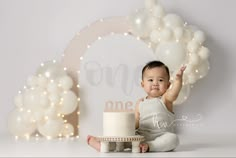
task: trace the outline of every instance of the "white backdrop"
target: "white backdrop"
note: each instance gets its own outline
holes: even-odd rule
[[[143,7],[143,0],[101,0],[97,1],[91,0],[49,0],[45,1],[37,0],[0,0],[0,49],[1,57],[0,68],[1,76],[0,84],[1,89],[0,110],[1,117],[0,122],[0,133],[7,133],[7,118],[8,114],[14,107],[13,102],[13,98],[26,82],[26,78],[35,72],[41,62],[54,59],[60,59],[64,50],[75,34],[87,25],[101,18],[116,16],[127,16],[137,9]],[[236,125],[233,120],[235,120],[236,102],[235,96],[236,90],[234,67],[236,67],[235,42],[235,34],[236,22],[233,17],[236,13],[235,6],[236,0],[197,0],[160,0],[167,12],[172,12],[180,15],[186,21],[190,24],[197,26],[205,32],[207,36],[207,40],[206,45],[211,51],[210,61],[211,69],[208,75],[203,79],[198,81],[195,85],[188,100],[181,106],[175,108],[177,116],[188,116],[189,119],[194,119],[199,113],[203,119],[195,125],[191,126],[178,127],[179,130],[188,132],[217,133],[236,133]]]

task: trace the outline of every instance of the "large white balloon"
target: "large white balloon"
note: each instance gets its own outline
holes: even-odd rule
[[[168,66],[171,71],[175,71],[177,69],[185,62],[186,56],[186,51],[184,47],[181,43],[173,42],[167,42],[165,43],[160,43],[157,47],[155,54],[156,54],[157,59],[163,62]]]
[[[14,102],[15,104],[18,108],[23,107],[23,97],[22,93],[18,93],[14,98]]]
[[[54,138],[58,136],[61,132],[61,130],[63,126],[64,121],[63,120],[62,118],[59,118],[55,119],[49,119],[45,122],[42,123],[42,122],[38,124],[38,129],[39,133],[43,135],[44,136]]]
[[[11,133],[16,136],[24,137],[25,136],[30,136],[34,131],[35,133],[36,127],[36,123],[35,125],[34,117],[33,117],[31,112],[23,111],[21,111],[17,109],[16,109],[11,112],[10,113],[8,119],[8,128],[10,132]]]
[[[73,135],[74,133],[74,127],[69,123],[65,123],[67,124],[64,124],[61,132],[63,136],[68,137]]]

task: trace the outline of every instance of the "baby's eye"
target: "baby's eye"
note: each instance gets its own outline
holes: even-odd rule
[[[159,79],[160,83],[161,82],[165,81],[163,79]]]
[[[148,79],[148,81],[153,82],[153,79]]]

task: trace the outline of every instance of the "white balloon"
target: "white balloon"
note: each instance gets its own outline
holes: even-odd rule
[[[44,93],[40,88],[38,88],[34,89],[26,90],[24,93],[23,99],[24,105],[27,109],[34,110],[38,110],[40,108],[49,106],[48,105],[49,101],[47,97]]]
[[[27,80],[27,85],[31,87],[36,87],[37,85],[37,77],[35,76],[29,76]]]
[[[198,53],[201,59],[206,60],[207,60],[210,55],[210,52],[208,48],[202,46],[199,51]]]
[[[74,92],[70,91],[68,91],[62,94],[62,103],[59,109],[59,113],[67,115],[68,114],[72,113],[77,107],[77,102],[78,104],[77,97]]]
[[[145,6],[147,9],[151,9],[153,7],[158,4],[158,0],[145,0],[144,2]]]
[[[161,18],[165,16],[165,11],[163,7],[159,5],[157,5],[153,7],[152,10],[152,14],[154,17]]]
[[[56,93],[53,93],[49,95],[49,99],[51,103],[52,104],[56,105],[59,104],[60,100],[60,96]]]
[[[36,121],[36,122],[40,122],[43,121],[43,120],[45,116],[45,108],[40,108],[34,111],[33,112],[33,116]]]
[[[208,74],[210,68],[208,60],[205,60],[201,61],[197,68],[195,70],[196,76],[197,74],[198,79],[200,79],[204,77]]]
[[[192,40],[193,36],[193,34],[192,30],[188,29],[184,29],[184,41],[187,43]]]
[[[166,28],[162,30],[161,33],[161,40],[167,41],[171,40],[172,36],[172,31],[170,29]]]
[[[189,59],[189,63],[193,65],[198,65],[200,61],[200,59],[198,55],[194,53],[191,53]]]
[[[181,40],[183,38],[184,32],[183,28],[181,27],[177,27],[174,29],[174,33],[176,40]]]
[[[61,63],[50,61],[46,62],[45,62],[41,64],[41,65],[36,72],[37,75],[41,76],[41,75],[47,78],[51,79],[55,79],[61,76],[66,75],[66,71],[65,73],[63,66],[62,67]]]
[[[147,21],[147,23],[148,29],[152,30],[161,28],[161,24],[162,26],[161,21],[160,19],[153,16],[150,16]]]
[[[187,45],[187,48],[189,52],[196,53],[198,50],[200,46],[201,45],[197,42],[193,40],[191,41],[189,41]]]
[[[27,136],[25,135],[30,136],[36,129],[36,125],[33,118],[32,114],[29,112],[24,111],[20,111],[17,109],[16,109],[11,112],[10,113],[8,119],[8,128],[11,134],[22,137]]]
[[[53,138],[57,137],[60,133],[63,126],[64,121],[63,120],[62,118],[56,118],[58,119],[53,120],[55,119],[49,119],[45,122],[43,123],[39,123],[38,125],[38,129],[39,133],[46,137],[50,137]]]
[[[191,87],[189,84],[187,85],[182,86],[182,87],[179,94],[177,98],[174,102],[174,105],[179,105],[185,102],[188,98],[190,94],[191,88]]]
[[[23,96],[20,92],[20,94],[18,93],[14,98],[14,103],[16,106],[20,108],[21,107],[23,107]]]
[[[68,76],[64,76],[59,79],[60,86],[61,86],[63,90],[68,90],[72,88],[73,84],[73,80]]]
[[[46,116],[50,119],[55,119],[59,116],[57,116],[58,112],[57,108],[55,106],[51,106],[45,110],[45,116]]]
[[[181,17],[175,14],[167,14],[163,19],[165,26],[174,30],[176,27],[183,27],[184,23]]]
[[[201,45],[205,40],[206,38],[204,32],[203,32],[199,30],[195,32],[194,33],[194,40],[200,43]]]
[[[154,43],[156,43],[160,42],[161,39],[159,38],[161,37],[160,33],[161,35],[160,31],[156,30],[153,30],[150,35],[150,41]]]
[[[131,31],[134,35],[145,38],[146,37],[148,37],[150,33],[150,30],[148,29],[147,20],[149,17],[149,12],[147,10],[143,9],[142,9],[140,10],[139,10],[134,14],[129,17],[129,19],[131,27]]]
[[[181,43],[171,42],[167,42],[165,43],[160,43],[157,47],[155,54],[158,60],[162,61],[163,62],[169,67],[170,71],[175,71],[177,69],[185,62],[186,58],[186,51],[184,47]]]
[[[54,81],[55,82],[49,82],[47,86],[47,88],[48,92],[53,93],[59,93],[59,90],[58,83]]]
[[[39,86],[44,89],[46,88],[48,83],[48,79],[44,76],[39,76],[38,79],[38,86]]]
[[[74,127],[69,123],[67,123],[63,125],[62,132],[61,132],[63,136],[68,137],[74,135]]]

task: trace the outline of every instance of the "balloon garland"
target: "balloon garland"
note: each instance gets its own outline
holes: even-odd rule
[[[169,67],[171,75],[171,80],[173,80],[173,77],[182,65],[186,65],[187,67],[183,77],[183,87],[177,100],[174,104],[181,104],[188,98],[190,91],[190,86],[197,82],[197,80],[201,79],[207,75],[209,70],[209,62],[208,60],[210,53],[209,49],[203,45],[206,39],[204,32],[200,30],[194,30],[191,26],[184,22],[182,18],[176,14],[170,13],[165,13],[164,9],[158,2],[158,0],[145,0],[145,8],[137,10],[134,14],[129,17],[131,28],[131,32],[145,42],[152,48],[157,60],[159,60],[163,62]]]

